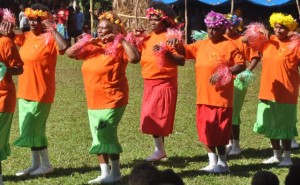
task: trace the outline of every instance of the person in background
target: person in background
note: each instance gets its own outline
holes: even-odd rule
[[[77,35],[76,28],[76,13],[73,7],[71,6],[70,5],[68,9],[69,13],[69,14],[67,22],[68,37],[68,47],[70,47],[72,43],[72,37],[73,39],[75,44],[76,40],[76,38],[80,35]]]
[[[67,25],[69,13],[68,8],[66,8],[66,5],[64,1],[61,1],[60,4],[60,8],[58,9],[57,16],[57,31],[62,35],[65,40],[67,40],[69,36],[68,35],[67,29]]]
[[[200,40],[192,44],[188,44],[183,47],[179,44],[177,47],[177,51],[184,54],[186,59],[195,59],[196,82],[197,92],[197,98],[196,102],[197,106],[196,115],[196,122],[199,140],[204,144],[208,154],[209,161],[209,165],[199,170],[211,173],[229,173],[229,168],[226,161],[225,148],[229,141],[232,122],[233,90],[234,92],[232,75],[238,74],[240,72],[245,70],[245,60],[235,43],[224,36],[226,29],[230,28],[231,24],[225,17],[224,15],[213,11],[211,11],[204,19],[207,29],[208,39]],[[217,159],[216,149],[218,152],[218,157]]]
[[[251,48],[247,43],[243,41],[243,38],[239,31],[242,31],[242,18],[241,18],[234,14],[227,14],[226,17],[231,23],[231,27],[227,29],[225,33],[225,37],[230,38],[228,39],[233,40],[238,47],[240,52],[244,57],[249,64],[246,69],[246,70],[241,73],[235,78],[234,83],[234,93],[232,121],[231,138],[228,145],[226,147],[226,152],[229,155],[238,155],[242,152],[240,145],[240,133],[241,115],[240,115],[245,98],[248,86],[250,81],[253,76],[252,70],[254,69],[261,58],[259,52]]]
[[[24,12],[25,8],[23,4],[20,4],[19,7],[20,11],[19,16],[19,27],[22,32],[25,32],[30,30],[29,22],[27,17],[25,16]]]
[[[150,164],[145,162],[146,163],[141,163],[134,166],[130,173],[128,180],[128,184],[131,185],[159,185],[161,181],[160,175],[160,171],[154,166]]]
[[[8,9],[4,9],[0,8],[0,98],[0,160],[0,185],[3,185],[3,181],[2,168],[1,161],[6,160],[11,153],[9,141],[11,127],[14,113],[16,105],[16,92],[15,85],[12,78],[13,75],[20,75],[23,71],[23,63],[20,56],[17,48],[12,39],[8,37],[13,30],[15,26],[16,22],[15,17]]]
[[[285,179],[285,185],[298,185],[300,184],[300,180],[299,176],[300,172],[300,164],[296,164],[292,166],[291,166],[287,175]]]
[[[75,13],[76,17],[75,19],[76,21],[75,25],[76,29],[76,34],[75,36],[77,37],[83,33],[83,28],[85,20],[84,14],[81,11],[80,7],[78,5],[76,8],[76,15]]]
[[[67,44],[63,37],[55,30],[55,23],[51,21],[52,17],[48,8],[41,4],[36,3],[29,8],[25,8],[25,15],[28,17],[30,26],[30,31],[15,36],[15,42],[20,48],[20,56],[24,63],[24,73],[18,77],[18,92],[17,92],[19,111],[19,123],[20,135],[14,143],[15,146],[31,148],[32,165],[26,169],[16,173],[17,176],[32,175],[43,175],[53,172],[53,168],[50,162],[48,154],[48,140],[46,134],[46,124],[55,95],[55,73],[57,58],[57,54],[63,54],[67,48]]]
[[[270,38],[268,42],[264,45],[262,55],[262,67],[260,85],[258,98],[259,98],[256,123],[254,125],[253,131],[270,139],[273,151],[273,156],[263,161],[264,164],[268,164],[279,163],[278,167],[287,167],[293,164],[291,157],[291,140],[295,138],[298,134],[296,126],[297,120],[297,106],[299,91],[299,82],[300,84],[299,71],[300,51],[298,48],[300,41],[300,37],[298,33],[292,33],[297,28],[298,24],[296,20],[291,15],[282,13],[273,13],[270,17],[269,21],[274,33]],[[280,144],[281,139],[284,151],[284,158],[282,155]]]
[[[178,73],[178,65],[183,66],[185,61],[183,56],[178,54],[173,47],[166,46],[167,36],[167,29],[176,28],[177,26],[174,20],[176,15],[172,8],[161,2],[153,2],[149,3],[149,7],[146,11],[151,27],[151,33],[144,38],[143,42],[139,48],[141,51],[141,60],[140,62],[142,69],[141,73],[144,80],[144,88],[141,111],[140,128],[143,133],[152,135],[155,143],[155,151],[145,160],[150,161],[158,161],[166,157],[166,153],[164,145],[164,138],[172,133],[174,124],[176,106],[178,87],[177,83]]]
[[[93,39],[91,35],[87,34],[83,34],[76,44],[72,45],[66,52],[69,57],[79,60],[83,60],[82,71],[83,78],[87,101],[90,128],[93,140],[89,153],[97,155],[101,171],[101,175],[94,179],[89,181],[88,184],[110,183],[114,183],[121,180],[120,160],[120,155],[122,148],[119,142],[117,133],[119,124],[128,102],[129,90],[126,75],[126,69],[128,62],[137,63],[140,59],[140,55],[137,49],[128,42],[123,39],[125,34],[122,21],[115,12],[106,12],[99,16],[98,33],[98,37]],[[109,162],[111,162],[111,169],[109,163]]]

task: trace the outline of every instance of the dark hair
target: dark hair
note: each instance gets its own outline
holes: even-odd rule
[[[299,179],[300,171],[300,164],[296,164],[298,165],[294,165],[290,167],[288,174],[285,179],[285,185],[299,185],[300,183],[300,177]]]
[[[252,181],[251,185],[279,185],[279,181],[278,177],[274,173],[267,171],[259,171],[255,173],[252,179]]]
[[[154,166],[148,163],[140,163],[133,168],[129,176],[129,185],[158,185],[160,181],[160,173],[158,169]]]
[[[36,10],[40,10],[50,12],[49,8],[44,5],[39,3],[34,3],[36,4],[31,5],[31,9]]]
[[[160,175],[161,175],[161,184],[165,184],[180,185],[184,185],[184,183],[181,177],[177,174],[171,169],[167,169],[167,170],[162,171]]]
[[[174,10],[168,5],[162,2],[159,2],[153,1],[151,2],[150,2],[148,6],[149,8],[153,7],[154,9],[158,9],[164,11],[168,17],[175,18],[177,16]]]

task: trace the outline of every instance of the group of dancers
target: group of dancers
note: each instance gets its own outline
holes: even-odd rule
[[[121,180],[120,157],[122,147],[118,140],[117,129],[127,105],[130,90],[126,76],[127,63],[140,63],[144,86],[140,122],[141,133],[153,135],[155,150],[145,161],[159,161],[167,156],[164,144],[165,139],[173,130],[178,90],[178,66],[184,66],[186,59],[194,59],[196,78],[196,125],[199,141],[204,144],[210,164],[200,170],[210,173],[230,173],[225,155],[239,155],[241,151],[239,135],[241,119],[240,114],[250,80],[253,75],[252,71],[260,61],[262,66],[257,118],[253,131],[270,139],[274,154],[262,163],[276,163],[280,166],[287,167],[292,165],[291,152],[291,140],[298,135],[296,126],[297,120],[297,105],[299,90],[299,73],[298,69],[300,56],[300,35],[294,31],[298,25],[296,20],[290,15],[274,12],[270,17],[269,21],[274,33],[270,34],[262,23],[253,22],[246,26],[246,30],[241,35],[238,30],[242,25],[242,19],[236,15],[230,14],[226,15],[212,11],[207,14],[204,20],[207,28],[206,37],[191,44],[183,44],[183,34],[175,20],[176,14],[172,8],[162,2],[151,2],[145,13],[149,21],[151,30],[147,33],[141,30],[126,33],[122,20],[113,12],[105,12],[99,16],[96,39],[88,34],[82,34],[74,45],[68,48],[66,42],[56,29],[48,8],[40,4],[35,4],[25,10],[25,15],[29,18],[30,31],[14,35],[15,18],[8,9],[1,9],[0,14],[1,21],[0,30],[0,74],[3,78],[0,82],[0,161],[4,160],[10,155],[9,136],[16,101],[18,97],[20,137],[15,141],[14,145],[31,149],[32,166],[16,173],[17,176],[32,175],[45,175],[54,171],[48,156],[46,129],[46,124],[55,95],[55,71],[58,54],[64,54],[73,59],[83,61],[82,73],[87,102],[89,123],[92,136],[92,145],[89,152],[97,156],[100,168],[99,176],[89,181],[88,184],[114,183]],[[11,75],[19,75],[17,93]],[[2,170],[0,173],[0,185],[3,184]],[[283,147],[283,157],[281,152],[280,140]],[[16,45],[20,47],[18,52]]]

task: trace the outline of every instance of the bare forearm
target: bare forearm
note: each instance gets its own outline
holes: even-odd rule
[[[235,64],[234,66],[230,67],[230,70],[233,75],[237,74],[245,70],[246,66],[243,64]]]
[[[55,30],[53,30],[51,31],[57,44],[59,50],[62,51],[66,50],[68,45],[67,44],[67,43],[63,37]]]
[[[250,64],[247,68],[247,70],[252,71],[257,65],[260,60],[260,58],[256,58],[252,59],[252,60]]]
[[[131,63],[138,63],[140,60],[140,54],[138,50],[128,42],[127,41],[123,39],[121,42],[122,45]]]

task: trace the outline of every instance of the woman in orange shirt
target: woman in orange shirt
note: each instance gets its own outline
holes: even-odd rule
[[[20,75],[23,71],[23,63],[21,59],[17,48],[12,39],[6,36],[12,32],[15,25],[15,18],[13,14],[9,10],[0,8],[0,184],[3,185],[2,169],[1,162],[6,159],[11,154],[9,142],[10,132],[13,116],[16,104],[16,92],[15,85],[12,79],[12,75]]]
[[[226,152],[229,155],[238,155],[241,153],[240,140],[240,129],[241,119],[240,114],[246,94],[250,78],[253,77],[252,71],[260,60],[260,56],[259,52],[251,48],[247,43],[243,41],[243,38],[241,34],[238,33],[239,29],[242,29],[242,18],[241,18],[234,14],[227,14],[226,17],[231,23],[231,27],[226,30],[225,37],[226,37],[234,41],[237,46],[238,46],[239,50],[249,64],[246,69],[246,70],[241,73],[235,78],[234,83],[234,94],[232,122],[231,138],[228,145],[226,147]]]
[[[82,72],[88,107],[88,114],[93,141],[89,153],[98,155],[98,160],[100,164],[101,175],[94,179],[89,181],[88,184],[111,183],[118,182],[121,178],[120,165],[120,155],[122,148],[118,140],[117,129],[128,102],[128,84],[126,76],[126,69],[128,62],[137,63],[140,59],[139,51],[129,43],[123,39],[123,24],[118,16],[112,12],[106,12],[99,16],[98,35],[97,39],[91,39],[93,36],[86,34],[82,35],[80,40],[66,51],[67,55],[72,58],[84,60],[82,67]],[[108,162],[111,161],[111,170]]]
[[[177,82],[178,72],[177,65],[184,65],[184,57],[175,52],[174,48],[168,47],[164,50],[162,45],[166,44],[167,38],[167,28],[176,28],[176,24],[174,21],[176,14],[168,5],[160,2],[151,2],[147,11],[147,16],[150,22],[152,32],[144,38],[142,45],[140,48],[141,52],[141,56],[142,76],[144,80],[144,88],[141,114],[140,127],[142,132],[153,136],[155,144],[155,152],[145,160],[150,161],[158,161],[166,156],[164,145],[164,137],[165,137],[172,133],[173,129],[175,115],[177,96]]]
[[[297,119],[297,105],[299,93],[299,82],[300,84],[299,71],[300,51],[299,49],[300,37],[298,33],[292,33],[298,25],[295,19],[290,15],[279,13],[273,13],[270,17],[269,22],[274,31],[269,40],[264,46],[263,50],[261,79],[260,83],[259,96],[260,101],[258,105],[257,118],[254,128],[254,132],[261,134],[270,139],[273,150],[273,157],[263,161],[264,164],[279,163],[278,166],[284,167],[293,165],[290,154],[291,154],[291,140],[298,135],[296,127]],[[281,139],[284,151],[284,156],[283,158],[280,146],[280,141]]]
[[[196,80],[197,94],[197,103],[196,121],[199,139],[205,146],[208,153],[209,161],[209,165],[201,169],[202,170],[211,173],[229,173],[229,168],[226,161],[225,146],[229,141],[232,122],[233,87],[233,82],[232,75],[239,73],[245,69],[245,60],[235,43],[224,36],[226,29],[230,27],[230,23],[223,14],[218,13],[211,11],[206,17],[204,21],[207,27],[208,39],[200,40],[192,44],[185,45],[184,48],[179,48],[185,55],[185,59],[195,59]],[[217,160],[216,149],[218,152],[218,158]]]
[[[32,4],[31,8],[25,8],[25,15],[29,18],[30,30],[31,31],[21,34],[15,36],[15,41],[18,46],[20,46],[20,56],[24,63],[24,73],[18,77],[18,90],[17,94],[19,106],[19,118],[20,136],[14,143],[15,146],[31,148],[32,160],[32,166],[15,174],[18,176],[29,175],[41,175],[53,172],[53,168],[49,160],[47,147],[48,145],[48,141],[46,135],[46,124],[54,98],[55,92],[55,72],[57,57],[58,54],[63,54],[67,47],[67,44],[61,35],[58,33],[50,20],[52,16],[51,15],[48,8],[41,4]]]

